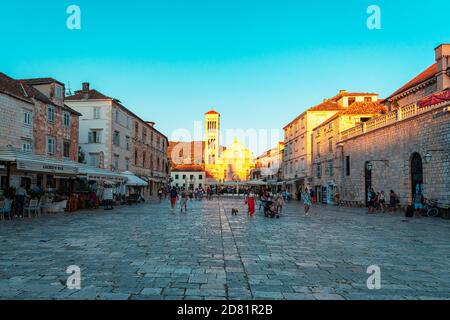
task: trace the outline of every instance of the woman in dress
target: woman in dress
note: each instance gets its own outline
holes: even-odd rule
[[[255,214],[255,210],[256,194],[252,191],[254,190],[250,190],[247,196],[247,200],[248,210],[249,215],[252,216]]]
[[[188,193],[184,188],[181,193],[181,212],[183,212],[183,208],[185,213],[187,212],[187,207],[188,197],[190,197],[190,193],[188,196]]]
[[[389,199],[389,207],[391,212],[392,212],[396,211],[397,205],[398,197],[394,191],[392,190],[390,190]]]

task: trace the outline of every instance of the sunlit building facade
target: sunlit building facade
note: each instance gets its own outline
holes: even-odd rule
[[[372,93],[352,93],[342,90],[337,95],[329,99],[326,99],[321,103],[305,111],[283,128],[285,135],[285,145],[283,161],[283,172],[285,184],[284,188],[294,194],[307,188],[312,188],[313,184],[313,173],[312,158],[313,148],[311,135],[313,129],[339,112],[345,110],[351,105],[356,102],[370,102],[378,100],[378,94]]]
[[[331,204],[339,192],[339,187],[342,177],[342,168],[341,164],[342,154],[342,148],[339,143],[340,139],[340,133],[355,126],[366,122],[373,118],[386,113],[387,107],[379,102],[356,102],[344,110],[339,112],[329,119],[313,129],[312,138],[313,147],[312,152],[313,178],[313,185],[319,202]]]

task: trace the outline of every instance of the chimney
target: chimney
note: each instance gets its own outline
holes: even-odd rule
[[[450,44],[442,44],[436,48],[435,51],[437,67],[437,91],[441,91],[450,88]]]
[[[340,90],[339,93],[341,95],[345,94],[348,92],[345,90]]]
[[[90,89],[90,85],[89,82],[84,82],[82,85],[82,92],[85,94],[89,93]]]

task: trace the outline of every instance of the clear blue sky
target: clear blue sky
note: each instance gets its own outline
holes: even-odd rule
[[[325,97],[333,96],[340,89],[378,92],[385,97],[434,61],[434,47],[443,42],[450,42],[450,28],[448,24],[450,0],[409,1],[403,0],[287,1],[200,0],[110,1],[97,0],[13,1],[0,0],[0,28],[1,32],[0,71],[17,78],[50,76],[66,83],[70,81],[72,89],[79,89],[82,81],[89,81],[92,87],[118,98],[128,107],[143,118],[155,121],[158,128],[169,136],[177,128],[192,128],[194,120],[201,120],[204,112],[213,107],[222,113],[223,128],[281,128],[308,107],[317,104]],[[66,8],[72,4],[80,5],[82,13],[82,31],[71,31],[66,28]],[[373,3],[379,5],[382,11],[382,30],[369,31],[366,27],[366,8]]]

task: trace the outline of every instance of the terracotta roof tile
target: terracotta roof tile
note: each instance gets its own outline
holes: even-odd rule
[[[0,92],[14,97],[21,100],[32,104],[33,102],[31,98],[27,92],[26,85],[27,84],[23,85],[18,81],[10,77],[5,74],[0,72]]]
[[[337,101],[343,97],[364,96],[378,96],[378,94],[377,93],[361,92],[348,92],[344,90],[343,89],[340,93],[330,99],[330,100],[335,101]]]
[[[205,171],[205,167],[202,165],[178,165],[173,168],[172,169],[173,172],[203,172]]]
[[[414,87],[419,84],[436,76],[437,70],[437,63],[435,63],[422,72],[403,86],[392,94],[386,99],[389,99],[405,91]]]
[[[343,115],[360,114],[365,114],[386,113],[387,111],[387,107],[379,102],[355,102],[346,109],[338,113]]]
[[[366,115],[385,114],[388,110],[386,106],[379,102],[356,102],[352,104],[352,105],[337,113],[313,129],[314,131],[318,128],[328,124],[332,121],[342,116],[349,115]]]
[[[94,89],[92,89],[85,93],[81,90],[80,91],[76,91],[74,95],[66,97],[67,102],[68,101],[87,100],[91,99],[92,100],[116,100],[106,95],[105,95]]]
[[[329,100],[324,102],[309,109],[307,110],[310,111],[337,111],[345,109],[345,108],[340,105],[337,102]]]
[[[212,110],[208,111],[206,114],[205,112],[206,115],[211,114],[220,114],[220,113],[214,110]]]
[[[65,84],[53,78],[49,77],[46,78],[41,78],[25,79],[21,79],[18,81],[24,81],[28,83],[30,85],[37,85],[46,84],[57,83],[63,86]]]

